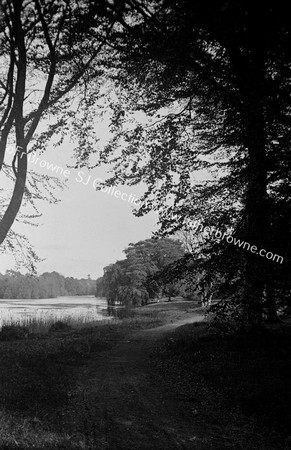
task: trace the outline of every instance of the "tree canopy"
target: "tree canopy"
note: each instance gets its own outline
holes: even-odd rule
[[[1,114],[2,118],[0,151],[3,158],[9,138],[23,151],[15,154],[12,165],[15,188],[0,225],[0,242],[4,239],[16,216],[24,194],[27,169],[26,156],[28,143],[44,145],[52,134],[59,135],[61,142],[70,125],[80,145],[76,152],[77,165],[89,165],[89,156],[94,150],[88,135],[96,140],[91,119],[103,80],[112,85],[115,95],[104,98],[111,113],[112,139],[101,152],[98,164],[111,163],[112,173],[107,185],[145,183],[146,191],[137,214],[142,215],[153,209],[158,211],[161,225],[159,235],[166,236],[188,228],[185,224],[195,220],[231,233],[258,248],[282,255],[284,263],[279,266],[255,254],[209,239],[196,248],[193,266],[205,274],[205,284],[221,279],[222,308],[225,300],[233,306],[244,324],[261,325],[264,307],[268,305],[269,316],[276,319],[276,306],[280,298],[290,293],[290,245],[283,245],[290,234],[290,100],[291,32],[287,5],[280,0],[259,5],[243,0],[226,1],[218,0],[196,1],[152,0],[112,2],[107,0],[76,2],[72,0],[51,1],[6,0],[1,6],[0,14],[3,70]],[[35,132],[41,118],[51,114],[57,119],[42,135],[36,137]],[[107,270],[116,280],[127,276],[128,264],[122,261]],[[140,270],[138,277],[134,274],[136,294],[145,302],[148,293]],[[72,90],[80,96],[81,117],[71,110]],[[36,73],[42,81],[40,92],[33,85]],[[115,293],[128,288],[118,282]]]
[[[158,274],[170,264],[176,261],[184,255],[184,251],[180,242],[172,239],[165,238],[163,239],[148,239],[135,244],[131,244],[125,249],[126,259],[119,261],[104,268],[104,275],[101,282],[99,278],[97,285],[97,295],[102,295],[107,297],[109,306],[118,303],[128,306],[133,306],[146,304],[151,299],[156,298],[162,295],[167,295],[170,297],[179,291],[178,282],[176,288],[169,281],[165,282],[158,278]]]
[[[51,139],[55,145],[60,145],[70,129],[85,161],[87,150],[92,150],[92,141],[94,134],[90,107],[99,95],[99,76],[104,72],[104,60],[110,56],[104,52],[106,41],[116,20],[98,16],[95,1],[87,0],[80,2],[73,0],[3,0],[0,6],[0,171],[9,177],[13,185],[12,192],[1,200],[0,245],[8,237],[2,249],[17,248],[16,236],[10,231],[20,209],[23,198],[34,206],[34,201],[41,198],[47,198],[51,201],[55,201],[54,195],[50,195],[55,184],[60,185],[56,177],[39,176],[30,170],[28,175],[28,154],[44,151]],[[14,148],[11,162],[4,159],[10,148]],[[88,88],[93,78],[95,94],[91,92],[88,97]],[[38,212],[36,207],[28,219],[34,219]],[[35,256],[30,252],[28,256]]]
[[[159,211],[162,236],[184,228],[185,219],[202,221],[205,225],[218,227],[222,232],[228,230],[258,248],[282,255],[284,259],[282,266],[274,268],[274,263],[248,251],[243,252],[221,243],[207,241],[206,246],[202,244],[199,258],[204,267],[208,263],[207,278],[220,276],[228,302],[233,295],[236,308],[240,309],[242,322],[255,325],[261,324],[265,302],[275,310],[275,304],[282,294],[282,283],[276,281],[285,277],[284,289],[290,292],[290,278],[287,274],[290,261],[290,247],[282,245],[282,232],[290,232],[277,224],[289,223],[290,209],[290,105],[291,33],[286,6],[283,2],[274,2],[258,5],[240,0],[229,2],[214,0],[199,2],[165,0],[161,2],[147,1],[140,3],[138,9],[135,1],[124,9],[123,20],[124,31],[113,35],[121,56],[115,65],[120,69],[115,81],[119,94],[112,120],[113,140],[102,152],[101,160],[114,163],[113,173],[108,183],[126,182],[133,185],[143,181],[147,187],[138,215],[153,209]],[[138,120],[141,112],[146,115],[145,124]],[[203,182],[201,174],[208,175]],[[274,278],[274,271],[281,276]],[[129,20],[130,12],[134,19]]]

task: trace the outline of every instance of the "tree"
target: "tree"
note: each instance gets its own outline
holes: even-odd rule
[[[129,304],[130,300],[131,300],[127,294],[126,289],[129,284],[128,276],[127,278],[125,270],[126,261],[118,261],[114,264],[112,264],[104,268],[103,283],[103,291],[107,299],[108,305],[113,306],[116,304],[122,303],[126,305]]]
[[[148,294],[149,298],[155,298],[158,296],[166,295],[170,288],[170,283],[164,284],[164,282],[160,279],[158,274],[175,261],[179,260],[184,254],[181,244],[178,240],[163,238],[165,239],[148,239],[129,246],[125,251],[128,260],[129,268],[131,274],[130,279],[132,280],[139,276],[139,283],[145,287]],[[176,295],[179,291],[178,286],[172,286],[172,291],[173,293],[175,288]]]
[[[252,245],[278,253],[279,235],[272,242],[275,248],[270,248],[270,236],[276,232],[269,208],[270,200],[282,208],[282,197],[286,201],[290,192],[290,103],[291,33],[286,6],[283,2],[271,2],[258,8],[256,4],[239,0],[232,2],[213,0],[199,2],[166,0],[162,2],[148,1],[139,4],[132,2],[131,14],[135,20],[127,21],[129,4],[123,15],[124,32],[117,35],[121,56],[119,60],[119,80],[115,80],[120,92],[111,126],[116,135],[103,152],[102,161],[110,162],[113,155],[114,169],[108,184],[123,181],[133,185],[143,181],[148,187],[138,214],[143,214],[152,209],[159,210],[162,236],[184,228],[185,218],[200,220],[210,226],[215,226],[223,231],[230,230]],[[256,254],[208,241],[202,247],[203,256],[199,261],[206,269],[207,277],[218,276],[224,281],[224,289],[230,287],[228,295],[234,299],[236,311],[241,311],[241,320],[245,325],[258,326],[262,322],[265,293],[273,279],[271,263]],[[193,173],[207,169],[211,175],[206,182],[191,180]],[[136,112],[145,112],[149,118],[146,127],[136,120],[136,126],[131,125]],[[284,249],[284,265],[278,271],[285,272],[290,256]],[[280,185],[280,203],[277,189]],[[274,297],[268,301],[274,303]]]
[[[86,160],[86,149],[92,148],[92,141],[94,134],[92,123],[92,114],[87,112],[99,95],[98,77],[102,72],[101,61],[109,58],[104,51],[107,38],[115,24],[115,19],[107,19],[97,14],[98,2],[87,0],[80,2],[76,0],[3,0],[0,6],[0,60],[1,64],[0,77],[0,170],[4,171],[12,180],[14,187],[10,199],[1,204],[0,245],[8,235],[8,240],[13,240],[14,236],[9,231],[19,211],[24,197],[32,201],[41,195],[36,191],[36,174],[31,173],[32,179],[27,180],[28,158],[37,151],[44,150],[51,137],[56,138],[55,144],[61,143],[70,126],[72,133],[81,145],[82,161]],[[6,163],[4,159],[10,145],[15,149],[11,166]],[[89,99],[87,89],[94,78],[95,95],[91,93]],[[46,126],[38,135],[36,132],[42,119],[46,120]],[[51,189],[49,177],[42,177],[41,182],[46,183],[45,190]]]
[[[169,283],[164,284],[156,275],[170,264],[182,257],[185,254],[179,241],[170,239],[148,239],[134,244],[132,243],[125,249],[126,259],[110,265],[104,268],[104,275],[102,279],[102,290],[107,299],[109,306],[120,303],[124,305],[133,306],[137,306],[146,304],[150,298],[155,298],[169,287]],[[98,279],[98,287],[101,283]],[[177,286],[175,292],[178,292]]]

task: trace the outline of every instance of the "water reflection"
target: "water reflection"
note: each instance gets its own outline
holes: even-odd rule
[[[56,320],[73,320],[86,323],[107,318],[109,319],[107,309],[107,302],[105,298],[96,298],[93,296],[68,296],[54,299],[37,299],[33,300],[17,299],[3,299],[0,303],[0,328],[3,324],[16,323],[27,323],[28,321],[35,320],[45,322]]]
[[[125,306],[108,306],[107,309],[108,315],[114,317],[121,319],[132,317],[134,316],[134,312],[133,312],[132,308]]]
[[[121,305],[112,305],[108,306],[107,300],[103,297],[97,298],[93,296],[69,296],[52,299],[31,299],[27,300],[23,299],[4,299],[0,301],[0,329],[3,324],[16,323],[26,324],[31,320],[36,320],[42,322],[46,322],[60,320],[71,320],[84,323],[88,323],[104,319],[109,319],[116,318],[121,319],[133,317],[134,313],[130,307]]]

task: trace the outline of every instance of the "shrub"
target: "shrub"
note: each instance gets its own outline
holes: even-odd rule
[[[64,332],[72,330],[72,325],[71,327],[68,323],[61,321],[57,321],[50,327],[49,332]]]
[[[3,325],[1,330],[0,333],[0,340],[4,341],[15,340],[24,339],[28,338],[29,334],[29,332],[28,328],[22,325],[21,325],[15,324],[17,325]]]

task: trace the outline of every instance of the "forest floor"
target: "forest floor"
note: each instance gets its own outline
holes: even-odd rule
[[[259,450],[291,448],[288,427],[290,423],[290,327],[285,325],[267,329],[262,335],[223,338],[215,335],[204,321],[203,311],[190,302],[158,303],[135,311],[133,317],[116,323],[46,336],[35,336],[23,341],[0,342],[0,450],[23,449],[50,450],[54,449],[115,450],[147,449],[151,450],[182,449],[209,450],[230,449]]]

